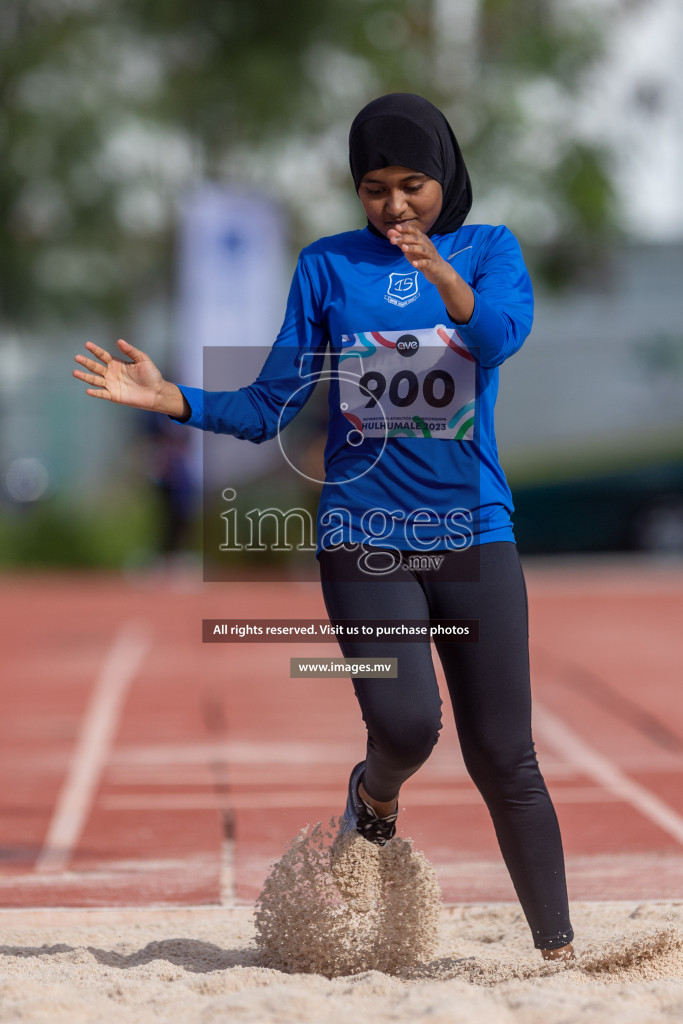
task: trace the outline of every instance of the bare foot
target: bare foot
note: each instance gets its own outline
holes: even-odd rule
[[[548,960],[571,960],[576,959],[572,944],[568,944],[564,946],[556,949],[542,949],[541,952],[543,959]]]

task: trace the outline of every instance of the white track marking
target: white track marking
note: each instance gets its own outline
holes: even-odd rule
[[[288,742],[264,740],[255,742],[249,741],[223,741],[215,743],[175,744],[158,744],[120,748],[112,753],[112,766],[156,766],[196,764],[206,765],[208,759],[215,758],[233,764],[261,765],[267,763],[277,765],[303,765],[307,767],[312,763],[348,765],[349,760],[363,753],[364,745],[357,743],[334,743]]]
[[[683,846],[683,817],[647,788],[626,776],[619,767],[591,746],[554,714],[539,705],[538,701],[534,698],[534,730],[561,755],[582,773],[592,779],[619,799],[626,802]]]
[[[330,807],[330,815],[339,813],[343,795],[343,789],[311,791],[303,784],[298,790],[231,793],[230,804],[233,811],[268,810],[303,807],[308,808]],[[102,798],[101,806],[108,811],[140,811],[221,810],[225,804],[222,798],[209,792],[192,794],[185,791],[177,793],[114,794]],[[441,788],[429,791],[412,788],[405,790],[405,803],[401,802],[401,807],[433,806],[448,807],[465,805],[484,806],[482,798],[472,784],[471,788],[459,790]],[[558,787],[553,793],[554,803],[614,803],[614,795],[601,787]],[[229,859],[231,855],[229,841],[225,840],[223,857]]]
[[[224,836],[221,848],[220,889],[220,901],[222,905],[233,905],[236,900],[236,886],[234,852],[235,843],[233,839]]]
[[[57,801],[43,847],[36,861],[35,868],[37,872],[59,872],[65,869],[76,845],[88,816],[118,726],[123,703],[132,680],[150,646],[149,634],[132,620],[122,626],[106,656],[82,722],[80,731],[67,776]]]

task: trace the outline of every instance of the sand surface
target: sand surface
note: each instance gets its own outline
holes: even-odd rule
[[[210,1024],[214,1022],[307,1022],[341,1024],[356,1020],[469,1024],[474,1020],[492,1024],[564,1022],[638,1024],[683,1021],[683,902],[573,904],[578,960],[574,967],[544,964],[530,946],[528,929],[516,905],[478,905],[442,908],[434,960],[397,977],[374,970],[330,979],[318,974],[290,973],[260,966],[252,908],[205,908],[172,910],[0,911],[0,1021],[79,1024],[100,1022]]]

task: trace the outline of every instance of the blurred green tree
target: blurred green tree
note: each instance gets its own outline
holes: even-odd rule
[[[352,197],[346,166],[345,138],[351,115],[372,96],[394,89],[424,93],[445,108],[461,138],[483,208],[537,246],[539,265],[557,282],[599,252],[615,221],[608,155],[578,132],[572,118],[584,79],[599,57],[603,15],[570,16],[556,0],[344,0],[152,0],[4,0],[0,8],[0,212],[4,239],[0,251],[0,323],[36,327],[88,311],[118,322],[159,280],[171,281],[171,243],[177,198],[190,183],[206,176],[247,175],[288,197],[298,214],[301,241],[324,225],[336,231],[333,193]],[[299,170],[313,164],[324,179],[320,203],[311,201],[311,187]]]
[[[551,286],[561,286],[578,276],[584,284],[605,268],[619,219],[613,182],[614,170],[611,152],[601,141],[587,135],[582,126],[582,108],[591,101],[592,75],[603,56],[607,39],[624,5],[617,2],[610,7],[577,2],[566,4],[556,0],[523,0],[512,5],[505,0],[479,0],[478,63],[472,94],[477,97],[473,130],[468,149],[479,188],[488,196],[502,195],[502,201],[493,204],[501,219],[510,225],[529,246],[536,271]]]

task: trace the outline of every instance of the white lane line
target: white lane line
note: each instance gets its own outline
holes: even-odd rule
[[[59,795],[42,849],[36,861],[35,871],[52,873],[64,870],[74,850],[88,816],[118,726],[123,703],[132,680],[150,646],[150,634],[131,620],[122,626],[106,656],[82,722],[80,731],[67,776]]]
[[[572,729],[551,712],[540,706],[538,701],[534,698],[533,710],[534,730],[553,747],[556,753],[572,764],[583,774],[589,777],[620,799],[628,803],[645,817],[667,833],[683,846],[683,817],[650,790],[626,776],[619,767],[587,743]]]
[[[212,810],[221,811],[224,807],[225,799],[211,793],[189,793],[185,791],[177,793],[125,794],[113,794],[103,797],[100,806],[107,811],[147,810],[152,811],[195,811]],[[313,808],[330,807],[330,815],[339,813],[340,799],[340,789],[325,791],[309,791],[303,782],[301,788],[296,790],[269,792],[237,792],[230,795],[230,803],[232,811],[251,810],[271,810],[287,808]],[[440,789],[429,791],[411,790],[405,793],[405,807],[442,806],[447,807],[465,805],[483,806],[481,795],[473,788],[469,790]],[[603,788],[585,787],[557,787],[553,792],[553,803],[614,803],[614,795]],[[230,856],[229,847],[225,846],[224,856]]]
[[[260,741],[221,741],[216,743],[174,744],[159,744],[121,748],[113,752],[112,765],[140,766],[200,764],[205,766],[208,758],[213,758],[230,764],[239,763],[259,766],[265,763],[278,766],[287,765],[302,765],[309,767],[311,763],[348,765],[349,760],[358,754],[359,743],[332,743],[286,742],[264,739]]]
[[[235,840],[225,836],[222,843],[221,852],[220,883],[220,901],[222,905],[231,905],[235,903],[236,897],[235,852]]]

